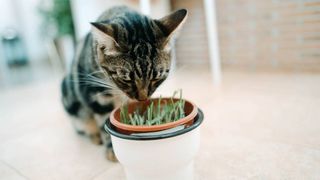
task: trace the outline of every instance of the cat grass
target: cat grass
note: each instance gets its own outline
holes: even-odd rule
[[[160,98],[156,101],[152,101],[151,103],[144,112],[138,107],[135,109],[133,113],[128,113],[128,107],[127,105],[123,106],[120,110],[120,122],[125,124],[137,126],[148,126],[159,125],[176,121],[180,119],[185,117],[184,107],[185,105],[185,100],[182,99],[182,90],[178,90],[180,91],[175,91],[171,98],[170,98],[169,102],[167,101],[161,104],[161,95]],[[178,93],[179,95],[179,100],[175,102],[173,100]]]

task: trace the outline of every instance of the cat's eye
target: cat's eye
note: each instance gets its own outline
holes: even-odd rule
[[[160,80],[162,79],[155,79],[157,78],[153,79],[150,81],[154,83]]]
[[[126,71],[128,70],[122,69],[117,69],[117,74],[118,78],[120,78],[122,80],[126,81],[130,81],[131,80],[130,76],[130,72]]]
[[[122,80],[127,81],[131,81],[131,79],[129,75],[129,73],[125,74],[119,75],[119,78]]]
[[[161,79],[152,80],[152,86],[157,87],[167,78],[163,78]]]
[[[128,83],[132,81],[132,79],[128,76],[123,76],[125,77],[121,77],[121,80],[124,82]]]
[[[162,69],[159,70],[154,73],[153,81],[154,80],[160,80],[167,76],[169,72],[169,69],[164,70]]]

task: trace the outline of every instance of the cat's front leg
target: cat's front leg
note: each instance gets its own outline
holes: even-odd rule
[[[89,137],[90,141],[94,144],[101,145],[103,144],[99,128],[93,118],[87,119],[85,120],[73,117],[72,119],[72,123],[77,134]]]
[[[109,137],[109,141],[106,145],[106,158],[111,161],[114,162],[118,162],[118,160],[114,152],[111,140]]]
[[[109,134],[104,130],[104,126],[105,122],[109,116],[110,113],[103,115],[95,114],[94,116],[97,123],[100,128],[100,133],[102,140],[103,144],[106,148],[106,157],[109,161],[116,162],[118,161],[113,150],[113,148],[111,140],[110,134]]]
[[[103,143],[101,136],[99,127],[97,123],[94,118],[89,118],[91,119],[88,119],[84,121],[85,131],[89,138],[90,138],[91,142],[97,145],[102,145]]]

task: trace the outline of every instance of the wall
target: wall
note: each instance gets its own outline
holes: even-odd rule
[[[0,35],[2,31],[3,33],[4,28],[13,27],[17,29],[22,37],[29,57],[29,60],[34,61],[41,61],[47,57],[44,45],[43,46],[43,41],[39,35],[40,31],[40,24],[41,20],[38,14],[37,10],[37,6],[40,0],[0,0]]]
[[[205,16],[203,4],[203,1],[193,0],[187,0],[189,1],[181,0],[173,0],[172,5],[173,9],[187,8],[188,12],[188,18],[186,22],[182,28],[176,41],[176,55],[177,63],[180,64],[190,63],[193,64],[209,64],[208,44],[208,40],[206,31]]]
[[[311,70],[320,71],[320,10],[320,0],[310,0],[306,1],[302,0],[289,1],[275,0],[271,1],[241,0],[217,0],[218,22],[221,55],[224,67],[246,68],[255,69],[262,69]]]

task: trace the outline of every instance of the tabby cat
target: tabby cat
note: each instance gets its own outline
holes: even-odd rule
[[[78,44],[77,51],[70,70],[63,80],[62,85],[62,101],[66,111],[73,117],[73,123],[78,133],[88,136],[94,144],[104,144],[107,149],[107,159],[116,161],[113,151],[109,135],[103,130],[103,125],[108,115],[121,100],[117,97],[122,94],[131,99],[138,100],[146,100],[166,78],[170,70],[170,63],[171,65],[169,43],[172,36],[187,18],[187,11],[183,9],[176,11],[169,15],[158,20],[152,19],[124,6],[112,8],[106,11],[99,17],[97,21],[92,23],[92,28],[91,32],[87,34],[83,41]]]

